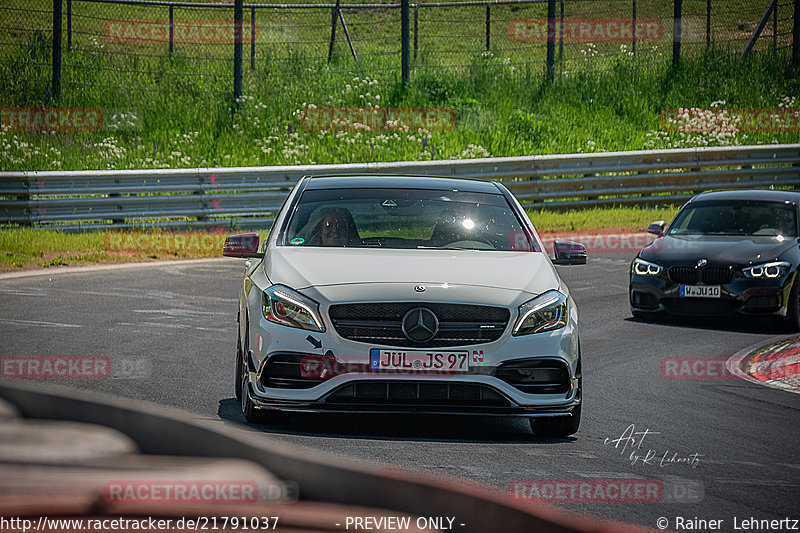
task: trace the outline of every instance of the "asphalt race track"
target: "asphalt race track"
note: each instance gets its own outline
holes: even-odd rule
[[[788,337],[765,322],[692,320],[679,323],[644,323],[630,318],[627,301],[628,254],[591,255],[587,266],[558,267],[579,307],[583,356],[584,406],[582,426],[575,438],[551,441],[534,438],[525,420],[452,417],[423,417],[294,415],[286,424],[274,427],[255,426],[246,430],[263,432],[265,439],[276,439],[323,451],[471,479],[505,489],[516,480],[636,479],[661,481],[671,491],[658,503],[565,503],[568,509],[654,527],[659,516],[668,518],[670,529],[677,530],[675,517],[723,520],[720,531],[734,531],[734,520],[800,518],[800,458],[797,454],[800,431],[800,395],[736,379],[664,379],[661,365],[663,357],[716,357],[720,362],[739,352]],[[104,355],[111,358],[115,371],[111,379],[48,381],[47,386],[84,388],[181,408],[201,417],[228,424],[244,422],[232,393],[236,334],[236,294],[243,262],[233,258],[132,268],[98,269],[86,272],[58,272],[0,280],[0,355]],[[620,439],[632,424],[636,442]]]

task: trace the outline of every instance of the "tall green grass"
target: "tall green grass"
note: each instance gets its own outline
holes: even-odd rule
[[[720,106],[732,108],[799,106],[791,97],[800,94],[800,81],[790,78],[790,63],[787,55],[755,54],[744,60],[727,52],[712,52],[682,61],[681,69],[642,63],[622,53],[605,73],[576,73],[548,83],[537,69],[514,67],[500,57],[485,53],[474,55],[465,69],[417,69],[406,86],[397,78],[370,76],[372,66],[362,65],[362,75],[343,74],[334,64],[298,57],[280,70],[248,73],[246,93],[239,105],[233,105],[226,76],[180,76],[196,72],[197,66],[178,57],[148,66],[148,76],[103,70],[109,60],[101,53],[74,52],[66,55],[66,77],[60,107],[92,107],[133,112],[133,127],[116,131],[40,133],[0,132],[0,170],[29,170],[271,165],[441,159],[722,145],[798,142],[797,132],[738,133],[732,136],[659,132],[659,114],[667,108]],[[302,130],[298,113],[311,104],[321,107],[444,107],[456,110],[456,128],[450,131],[319,132]],[[46,43],[40,35],[0,69],[2,79],[14,81],[1,90],[3,107],[54,105],[47,96],[47,66],[35,66],[35,59],[46,53]],[[296,77],[286,83],[286,68],[292,68]]]

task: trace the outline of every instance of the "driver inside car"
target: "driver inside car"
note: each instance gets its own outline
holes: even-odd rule
[[[360,238],[352,215],[347,208],[335,208],[326,207],[315,213],[300,233],[306,235],[305,246],[331,246],[340,247],[356,245],[360,243]]]

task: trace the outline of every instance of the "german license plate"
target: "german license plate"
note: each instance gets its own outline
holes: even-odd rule
[[[712,298],[721,298],[721,293],[720,286],[702,286],[680,285],[680,296],[683,297]]]
[[[370,369],[375,370],[402,370],[416,372],[456,372],[469,370],[469,351],[415,351],[370,349]]]

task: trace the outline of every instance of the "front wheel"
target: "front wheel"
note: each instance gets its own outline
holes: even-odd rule
[[[241,410],[243,415],[247,422],[254,423],[260,422],[262,418],[261,413],[255,406],[250,397],[249,392],[249,372],[245,361],[242,357],[238,358],[241,362],[240,369],[238,373],[239,377],[239,395]]]
[[[531,429],[535,435],[545,437],[565,437],[575,434],[579,428],[581,416],[581,403],[572,409],[571,416],[565,416],[538,418],[534,418],[530,419]]]

